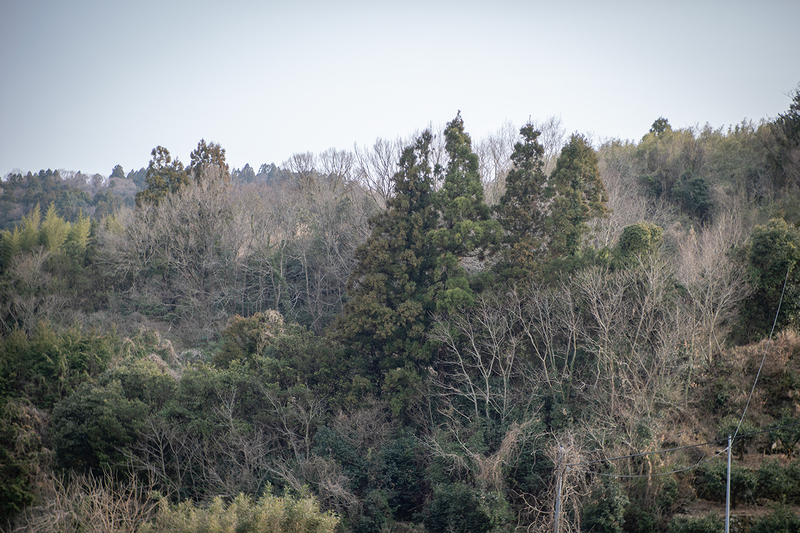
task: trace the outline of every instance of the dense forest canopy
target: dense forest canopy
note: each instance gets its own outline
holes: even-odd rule
[[[284,163],[229,168],[224,147],[201,139],[185,165],[164,146],[153,148],[149,165],[135,171],[116,166],[108,177],[52,170],[6,175],[0,184],[0,527],[12,531],[84,531],[104,522],[107,531],[545,531],[642,532],[716,531],[717,515],[697,513],[697,503],[724,500],[724,466],[716,456],[728,432],[738,433],[734,491],[741,508],[778,508],[740,522],[753,531],[797,530],[800,519],[800,465],[797,461],[800,355],[800,89],[785,112],[774,119],[731,126],[676,129],[660,116],[638,142],[603,141],[565,132],[555,118],[473,140],[460,112],[442,129],[352,150],[298,153]],[[681,451],[640,456],[671,447]]]

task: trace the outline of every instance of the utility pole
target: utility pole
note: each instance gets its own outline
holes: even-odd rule
[[[731,459],[732,439],[730,435],[728,436],[727,459],[727,471],[726,494],[725,524],[725,533],[729,533],[730,531],[729,527],[730,517],[730,491],[731,469]]]
[[[556,496],[554,508],[554,533],[560,533],[560,528],[561,502],[563,477],[561,465],[562,461],[562,449],[560,446],[556,469]]]

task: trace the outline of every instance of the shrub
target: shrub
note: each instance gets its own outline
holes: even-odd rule
[[[766,461],[762,464],[757,473],[757,496],[775,501],[796,501],[800,495],[800,481],[796,476],[798,473],[797,468],[791,468],[791,465],[784,467],[776,460],[771,461]]]
[[[727,471],[727,466],[725,462],[719,462],[703,464],[698,468],[693,482],[696,488],[698,496],[711,501],[724,502],[726,497]],[[732,506],[735,507],[737,500],[753,500],[757,482],[757,475],[750,470],[736,465],[732,465],[731,472],[731,494]]]
[[[750,529],[750,533],[800,533],[800,516],[792,512],[784,506],[780,506],[771,514],[766,516],[754,523],[752,528]]]
[[[669,523],[668,533],[722,533],[724,529],[724,524],[716,515],[710,514],[701,519],[696,518],[676,517]]]
[[[491,520],[481,508],[477,497],[472,489],[463,483],[437,485],[434,489],[434,495],[424,521],[427,529],[435,533],[482,533],[491,530]]]
[[[622,533],[625,519],[625,509],[629,503],[629,499],[616,479],[603,475],[600,485],[593,491],[590,503],[584,508],[584,526],[586,530],[601,533]]]

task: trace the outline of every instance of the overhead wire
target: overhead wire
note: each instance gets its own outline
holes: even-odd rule
[[[763,367],[769,347],[770,346],[782,304],[788,279],[792,264],[790,260],[787,266],[787,270],[780,298],[768,340],[766,344],[759,368],[744,409],[736,429],[732,438],[735,439],[740,429],[743,422],[753,395]]]
[[[640,453],[582,462],[569,464],[565,466],[570,467],[588,467],[592,465],[604,463],[624,459],[628,459],[647,456],[656,454],[672,452],[686,449],[702,447],[725,442],[726,439],[715,439],[715,440],[699,443]],[[695,464],[669,471],[649,474],[617,474],[592,471],[588,469],[583,469],[585,472],[608,477],[633,478],[653,477],[669,475],[680,472],[690,470],[723,454],[727,449],[727,445],[726,448],[708,457],[703,457]],[[742,439],[751,436],[775,431],[786,428],[800,426],[800,422],[770,428],[739,435],[737,438]]]
[[[736,439],[799,425],[800,423],[791,424],[741,435],[739,433],[761,374],[769,347],[771,343],[784,297],[789,274],[793,263],[789,262],[781,294],[773,323],[756,376],[746,403],[734,434],[731,438],[731,443]],[[624,459],[634,458],[715,444],[724,439],[717,439],[708,442],[682,446],[648,452],[634,454],[565,465],[569,467],[586,466]],[[719,456],[727,450],[727,445],[725,449],[707,458],[702,458],[694,465],[666,472],[645,475],[641,474],[632,475],[601,473],[603,472],[590,472],[597,475],[624,478],[631,478],[661,476],[668,475],[692,469]]]

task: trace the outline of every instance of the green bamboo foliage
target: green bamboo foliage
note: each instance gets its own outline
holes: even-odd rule
[[[49,252],[54,253],[60,250],[64,244],[70,232],[70,224],[58,215],[54,205],[51,204],[45,216],[45,219],[41,226],[39,233],[39,243],[46,248]]]
[[[5,269],[13,263],[13,258],[21,252],[22,246],[22,233],[18,225],[13,231],[2,231],[2,240],[0,243],[0,268]]]
[[[20,242],[22,251],[28,251],[38,244],[39,240],[39,233],[41,222],[41,214],[39,205],[38,203],[28,215],[24,217],[22,223],[21,242]]]
[[[88,243],[90,231],[91,223],[90,219],[81,211],[78,216],[78,218],[75,222],[71,224],[66,240],[70,245],[75,246],[80,250],[85,250]]]

